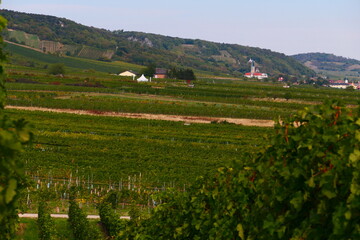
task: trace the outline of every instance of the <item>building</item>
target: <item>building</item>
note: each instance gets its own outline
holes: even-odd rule
[[[343,89],[347,89],[348,87],[352,87],[354,89],[359,89],[359,86],[357,86],[353,83],[349,84],[350,83],[331,83],[330,82],[329,87],[334,88]]]
[[[119,76],[132,77],[136,77],[137,73],[131,70],[127,70],[129,71],[125,71],[119,74]]]
[[[167,69],[160,68],[156,68],[155,71],[154,78],[166,78],[167,76]]]
[[[265,73],[260,73],[259,69],[256,67],[255,66],[255,61],[251,59],[250,58],[249,63],[251,63],[251,71],[247,73],[246,72],[244,76],[250,78],[254,78],[261,79],[268,78],[268,75]]]
[[[247,73],[246,72],[245,77],[252,78],[263,79],[268,78],[268,75],[266,73],[262,73],[256,72],[252,74],[251,73]]]

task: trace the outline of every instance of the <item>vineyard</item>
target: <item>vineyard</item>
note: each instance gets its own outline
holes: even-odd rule
[[[142,69],[143,67],[138,65],[121,62],[117,62],[109,63],[88,59],[71,57],[61,57],[51,54],[47,54],[35,51],[34,50],[25,48],[9,43],[5,47],[6,52],[11,52],[12,58],[15,63],[18,61],[22,61],[26,60],[30,63],[37,63],[38,67],[42,68],[46,65],[57,63],[62,63],[69,68],[74,71],[79,71],[79,69],[86,70],[92,69],[100,72],[113,73],[117,73],[128,68],[136,70]]]
[[[7,32],[8,36],[8,39],[18,43],[21,43],[25,45],[29,46],[33,48],[40,49],[41,42],[38,36],[30,34],[20,31],[16,31],[12,30],[14,31],[9,31]]]
[[[111,59],[114,54],[114,51],[108,50],[103,50],[87,47],[84,46],[77,55],[79,57],[93,59],[97,59],[95,60],[102,58]]]
[[[27,187],[21,199],[22,211],[39,213],[39,218],[36,223],[26,220],[20,220],[29,227],[37,225],[34,235],[51,235],[57,238],[79,239],[83,238],[100,239],[126,234],[143,225],[142,219],[148,219],[159,204],[171,200],[172,194],[188,194],[195,192],[193,185],[201,175],[206,179],[218,173],[219,167],[238,165],[245,165],[258,156],[269,144],[274,132],[272,128],[249,127],[223,122],[214,122],[207,124],[138,119],[115,118],[104,116],[106,112],[166,114],[187,116],[262,119],[270,120],[289,117],[305,107],[311,108],[333,98],[337,98],[352,108],[357,105],[360,98],[358,92],[299,86],[284,88],[279,83],[201,79],[194,82],[195,87],[189,88],[185,82],[177,80],[157,80],[147,83],[138,83],[130,79],[92,71],[78,71],[74,70],[62,77],[48,75],[43,71],[32,68],[18,67],[10,65],[7,78],[7,105],[83,110],[88,110],[98,116],[6,109],[5,113],[13,119],[26,119],[31,125],[35,135],[31,145],[25,147],[20,157],[25,163],[25,171],[32,183]],[[69,214],[70,220],[49,219],[49,213],[60,213]],[[102,227],[97,227],[96,222],[85,219],[87,214],[100,215]],[[131,220],[119,220],[119,216],[131,216]],[[86,230],[91,225],[95,231]]]

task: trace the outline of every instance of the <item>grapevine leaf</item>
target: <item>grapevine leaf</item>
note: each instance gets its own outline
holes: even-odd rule
[[[237,232],[238,230],[238,235],[241,239],[245,239],[244,232],[244,230],[242,224],[238,224],[236,228]]]
[[[17,181],[14,179],[10,179],[9,182],[8,188],[7,188],[5,196],[5,201],[7,204],[13,200],[13,199],[16,194]]]

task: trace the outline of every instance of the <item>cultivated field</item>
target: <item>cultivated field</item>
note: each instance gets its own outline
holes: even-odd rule
[[[128,78],[123,78],[107,73],[69,68],[65,76],[49,76],[44,69],[20,67],[9,65],[7,81],[7,106],[6,113],[14,119],[24,118],[32,124],[35,135],[34,143],[27,147],[20,157],[26,162],[26,174],[33,180],[22,200],[25,210],[36,213],[41,191],[49,191],[50,212],[67,213],[69,204],[69,193],[72,186],[77,188],[77,199],[85,213],[98,214],[97,206],[109,192],[116,191],[117,211],[123,215],[129,215],[135,205],[146,215],[156,204],[163,191],[185,191],[200,176],[211,174],[218,168],[248,161],[255,158],[268,145],[267,136],[274,134],[272,127],[273,120],[285,118],[299,110],[332,99],[341,99],[346,105],[355,106],[360,99],[359,93],[355,91],[338,90],[308,86],[296,86],[285,88],[277,83],[206,79],[200,79],[194,82],[195,87],[191,88],[183,81],[166,79],[153,81],[149,83],[138,83]],[[55,226],[65,233],[70,231],[65,222],[58,220]],[[31,221],[22,220],[29,227],[35,224]],[[247,126],[249,122],[259,126]],[[92,63],[87,59],[86,64]]]

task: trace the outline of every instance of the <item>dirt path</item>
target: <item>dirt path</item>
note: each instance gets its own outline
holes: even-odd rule
[[[229,118],[212,117],[192,116],[169,115],[159,114],[135,113],[108,112],[89,110],[62,109],[57,109],[38,107],[14,106],[6,106],[7,109],[13,109],[33,111],[55,112],[58,113],[68,113],[82,115],[100,116],[119,117],[131,118],[144,119],[161,120],[172,121],[178,121],[188,123],[202,123],[221,122],[225,121],[231,123],[239,125],[249,126],[266,127],[274,127],[274,121],[270,120],[249,119]]]

